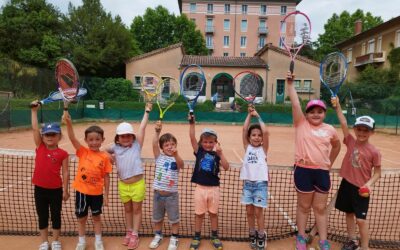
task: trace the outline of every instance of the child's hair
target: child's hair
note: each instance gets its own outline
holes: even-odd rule
[[[214,134],[206,132],[205,132],[201,134],[200,137],[199,142],[198,140],[198,145],[200,145],[203,139],[212,137],[213,138],[214,138],[216,142],[217,140],[217,136]]]
[[[159,139],[159,147],[162,148],[163,144],[169,141],[171,141],[175,143],[176,144],[177,144],[177,140],[176,137],[169,133],[166,133],[162,135]]]
[[[120,145],[119,140],[119,136],[121,135],[116,134],[114,138],[114,142],[116,145]],[[136,139],[136,136],[134,134],[130,134],[128,135],[132,135],[134,140]]]
[[[252,130],[257,129],[261,131],[262,131],[260,124],[253,124],[249,126],[247,133],[247,138],[249,138],[251,134]]]
[[[102,138],[104,138],[104,130],[98,126],[96,125],[95,125],[88,127],[85,131],[85,139],[89,133],[99,133],[97,134],[101,135]]]

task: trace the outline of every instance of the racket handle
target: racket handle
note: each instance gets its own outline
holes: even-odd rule
[[[190,119],[189,117],[189,122],[190,124],[194,123],[194,118],[193,114],[194,114],[193,110],[190,110],[189,113]]]
[[[29,106],[29,108],[37,107],[42,105],[42,103],[40,102],[39,102],[32,104],[32,102]]]
[[[291,61],[290,63],[290,67],[289,68],[292,75],[294,71],[294,61]]]

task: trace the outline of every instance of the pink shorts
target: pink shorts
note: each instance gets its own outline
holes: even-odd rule
[[[219,198],[220,194],[219,190],[219,186],[206,186],[198,185],[197,183],[195,190],[194,196],[195,214],[197,215],[201,215],[206,213],[207,212],[215,214],[217,214],[219,205]]]

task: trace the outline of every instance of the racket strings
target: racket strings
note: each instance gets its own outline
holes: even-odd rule
[[[247,74],[240,80],[240,94],[245,97],[256,97],[260,90],[260,80],[257,75]]]
[[[170,105],[176,101],[179,96],[180,88],[179,83],[174,79],[167,79],[169,80],[164,80],[160,85],[158,92],[157,100],[159,104],[162,108],[164,108]]]
[[[323,63],[322,80],[330,87],[335,87],[339,85],[343,80],[346,76],[346,61],[342,59],[342,57],[335,55],[332,56],[327,58]]]
[[[182,94],[186,96],[197,96],[202,89],[204,81],[202,76],[200,73],[196,72],[191,72],[190,74],[189,72],[185,78],[182,90]]]
[[[160,82],[160,78],[156,75],[152,74],[145,74],[142,78],[141,80],[142,84],[142,90],[144,93],[144,98],[146,102],[152,102],[156,99],[157,93],[157,89]]]

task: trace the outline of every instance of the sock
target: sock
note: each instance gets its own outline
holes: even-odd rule
[[[101,242],[102,240],[102,235],[100,234],[96,234],[95,237],[95,241],[97,242]]]
[[[263,231],[258,231],[257,229],[257,234],[259,238],[264,238],[265,234],[265,232]]]
[[[80,244],[81,243],[83,244],[86,243],[85,236],[79,236],[78,240]]]
[[[199,232],[195,232],[195,234],[194,238],[199,240],[201,236],[201,233]]]
[[[128,229],[126,233],[126,236],[130,236],[132,233],[132,229]]]
[[[212,230],[212,238],[218,238],[218,230]]]
[[[174,238],[178,238],[180,236],[177,234],[172,233],[172,237]]]
[[[132,231],[132,235],[138,236],[138,232],[136,231]]]
[[[156,230],[155,233],[156,234],[160,235],[161,237],[162,235],[162,231],[160,230]]]

